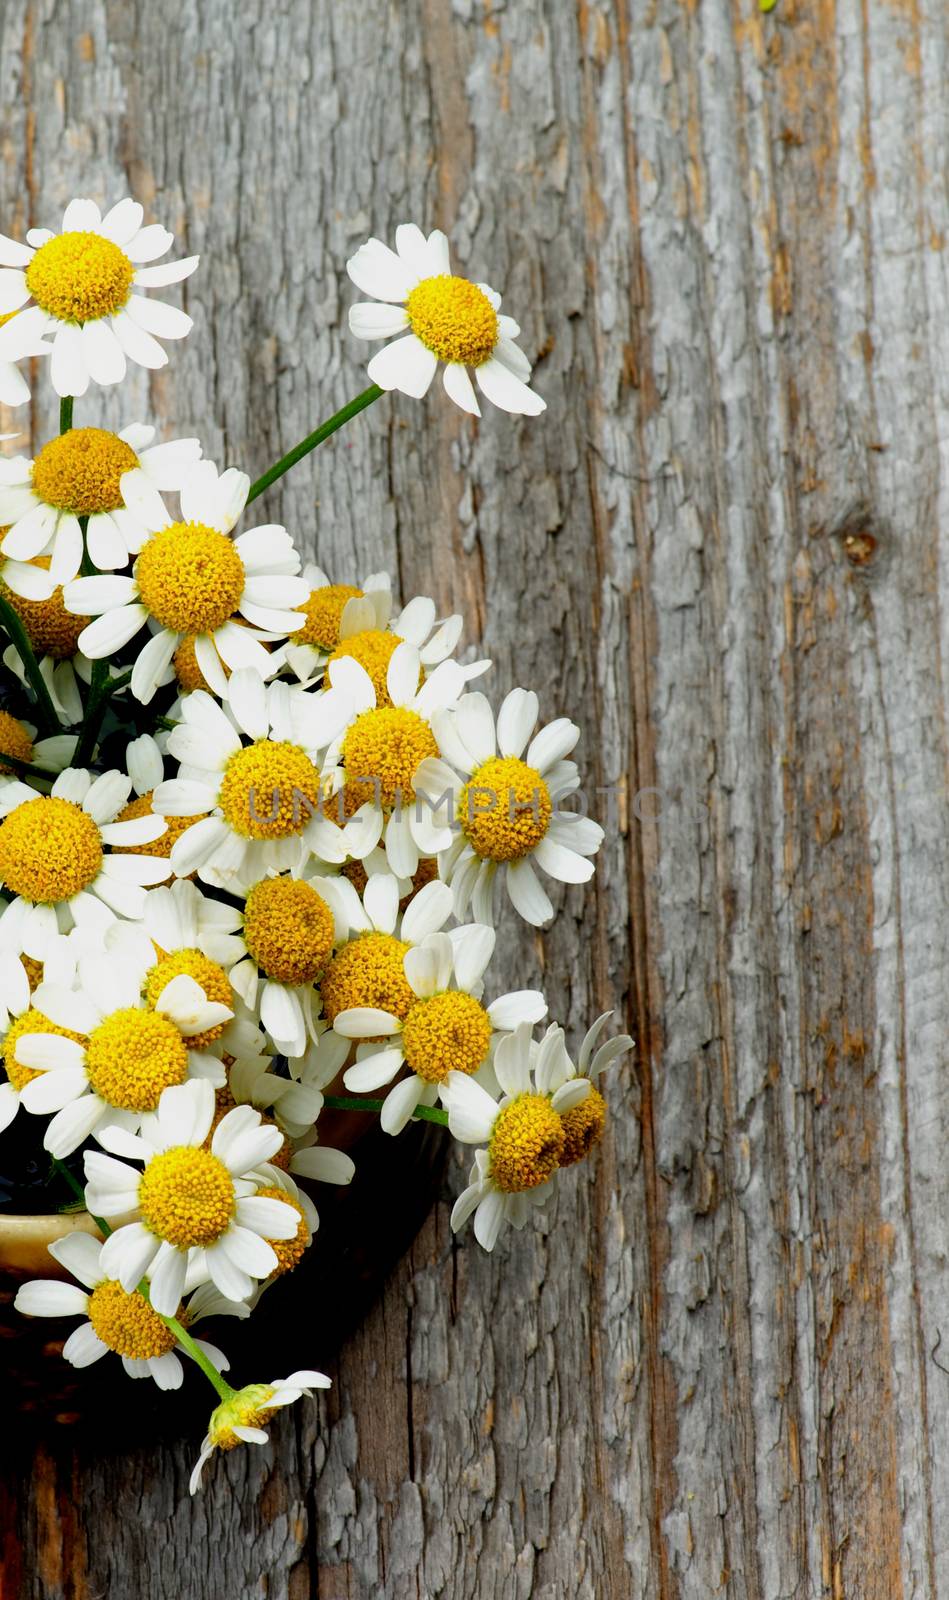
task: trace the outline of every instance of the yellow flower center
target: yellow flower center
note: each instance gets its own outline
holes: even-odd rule
[[[497,1188],[506,1193],[524,1192],[544,1184],[558,1167],[565,1140],[560,1118],[553,1110],[548,1099],[537,1094],[525,1093],[518,1096],[499,1112],[491,1136],[489,1147],[492,1179]]]
[[[561,1114],[560,1118],[564,1134],[564,1146],[558,1166],[565,1167],[575,1164],[588,1156],[603,1134],[606,1121],[606,1105],[602,1095],[595,1087],[590,1089],[586,1099],[579,1105]]]
[[[158,1237],[180,1248],[211,1246],[226,1230],[235,1211],[234,1187],[230,1174],[222,1161],[207,1149],[180,1145],[151,1158],[139,1182],[138,1202],[144,1224]]]
[[[181,974],[189,976],[200,986],[209,1000],[233,1008],[233,990],[227,975],[223,968],[195,948],[185,948],[162,956],[145,976],[144,996],[149,1007],[155,1007],[166,985]],[[203,1050],[220,1038],[228,1024],[222,1022],[188,1038],[188,1047],[195,1050]]]
[[[86,1052],[87,1070],[92,1089],[107,1103],[119,1109],[143,1113],[156,1110],[163,1089],[184,1083],[188,1069],[187,1047],[176,1025],[166,1016],[132,1007],[113,1012],[90,1035]]]
[[[319,776],[314,765],[301,747],[285,741],[259,740],[252,745],[235,752],[226,763],[219,792],[219,802],[224,818],[235,832],[245,838],[274,840],[301,833],[317,810],[320,792]]]
[[[356,718],[347,731],[343,742],[342,759],[348,777],[364,800],[378,799],[384,808],[394,806],[398,800],[404,806],[414,802],[413,778],[423,759],[438,755],[438,745],[430,726],[417,712],[401,707],[386,706],[365,711]]]
[[[498,316],[482,290],[464,278],[447,274],[441,274],[423,280],[411,291],[405,304],[411,329],[424,345],[443,361],[478,366],[489,358],[499,338]]]
[[[32,761],[33,749],[32,739],[22,724],[6,711],[0,710],[0,753],[14,757],[17,761],[28,762]],[[0,761],[0,773],[12,773],[16,770],[13,766]]]
[[[8,1079],[16,1091],[20,1092],[24,1086],[38,1076],[41,1070],[28,1067],[15,1060],[17,1041],[26,1034],[49,1033],[72,1040],[80,1044],[85,1044],[85,1036],[55,1024],[39,1011],[32,1007],[12,1022],[2,1042],[0,1053]]]
[[[276,1392],[272,1386],[264,1384],[254,1384],[245,1387],[215,1409],[211,1416],[209,1424],[209,1440],[214,1447],[223,1451],[231,1450],[242,1442],[237,1434],[233,1431],[235,1426],[259,1428],[266,1426],[274,1411],[269,1405]]]
[[[332,952],[334,937],[334,918],[325,901],[309,883],[286,877],[263,879],[251,889],[246,898],[244,936],[251,957],[264,975],[280,983],[296,986],[314,982],[323,970]]]
[[[310,1242],[310,1234],[302,1207],[294,1195],[276,1186],[262,1186],[255,1191],[257,1196],[276,1199],[290,1206],[298,1212],[300,1217],[296,1235],[290,1240],[268,1240],[278,1259],[278,1265],[271,1274],[271,1279],[281,1276],[294,1269],[302,1258]]]
[[[458,815],[464,833],[478,855],[498,862],[518,860],[530,854],[548,831],[553,809],[550,793],[540,773],[519,759],[499,757],[488,760],[472,776],[460,792]]]
[[[115,845],[111,847],[113,852],[123,854],[137,854],[168,859],[174,844],[181,834],[202,818],[198,816],[169,817],[163,819],[167,825],[166,832],[157,839],[148,843],[135,845]],[[128,802],[118,814],[115,820],[120,822],[152,815],[152,790]],[[168,878],[160,881],[167,882],[174,876],[169,868]]]
[[[32,489],[39,499],[52,506],[79,516],[111,511],[122,507],[124,503],[120,488],[120,476],[138,465],[138,457],[131,447],[115,434],[96,427],[86,427],[70,430],[52,439],[42,448],[34,460],[32,470]]]
[[[77,651],[79,635],[91,618],[71,614],[64,609],[62,586],[57,587],[48,599],[40,601],[26,599],[12,591],[0,579],[0,592],[20,618],[31,644],[38,655],[49,655],[55,660],[71,659]],[[50,557],[37,557],[29,564],[49,570]],[[2,528],[0,534],[5,533],[8,529]]]
[[[311,592],[304,606],[299,608],[306,616],[304,627],[293,634],[293,642],[307,644],[323,651],[332,651],[339,642],[342,613],[348,600],[362,597],[363,590],[347,585],[328,585]]]
[[[324,1014],[331,1024],[342,1011],[358,1007],[382,1009],[402,1020],[417,999],[406,978],[403,964],[409,945],[393,936],[372,931],[358,934],[333,957],[320,984]]]
[[[392,702],[387,688],[387,670],[394,651],[403,641],[397,634],[384,630],[367,630],[351,636],[340,643],[330,656],[328,663],[347,657],[355,659],[364,669],[372,681],[378,706],[390,706]],[[422,675],[420,670],[415,689],[419,687]]]
[[[37,250],[25,273],[26,285],[37,304],[50,315],[62,321],[82,323],[115,314],[125,305],[131,292],[134,272],[133,264],[122,250],[109,240],[93,232],[75,231],[54,237]]]
[[[243,592],[245,580],[244,566],[235,545],[224,533],[203,524],[178,522],[158,531],[147,540],[133,567],[142,602],[163,627],[185,634],[208,633],[220,628],[235,612]]]
[[[58,797],[38,797],[19,806],[0,823],[0,879],[11,893],[37,903],[54,904],[67,900],[88,886],[97,876],[102,864],[102,841],[96,824],[78,805]]]
[[[444,1082],[449,1072],[455,1070],[468,1074],[476,1072],[485,1059],[490,1044],[492,1029],[486,1011],[474,997],[463,992],[449,991],[416,1001],[403,1023],[403,1046],[408,1066],[420,1077],[431,1084]]]
[[[144,1360],[167,1354],[175,1348],[176,1337],[138,1291],[126,1292],[117,1280],[106,1280],[95,1287],[89,1298],[87,1313],[96,1335],[114,1352],[129,1359]]]

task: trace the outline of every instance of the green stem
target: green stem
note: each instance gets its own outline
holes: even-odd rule
[[[251,485],[246,504],[250,503],[305,456],[346,423],[375,401],[385,392],[377,385],[373,384],[320,425],[263,474]]]
[[[109,700],[113,691],[113,684],[109,677],[108,661],[104,659],[94,662],[89,696],[72,764],[77,767],[83,767],[91,760]]]
[[[18,614],[4,595],[0,594],[0,622],[8,634],[21,659],[28,682],[32,688],[37,701],[36,710],[41,733],[48,734],[62,732],[62,727],[27,634]]]
[[[41,779],[51,779],[55,780],[58,775],[58,771],[39,767],[4,752],[2,758],[3,766],[12,768],[16,773],[25,777],[33,777]]]
[[[155,1312],[175,1335],[177,1340],[206,1376],[222,1400],[229,1400],[235,1392],[226,1382],[177,1318]],[[57,1170],[85,1207],[85,1190],[68,1167],[59,1158],[51,1157],[53,1167]],[[85,1209],[104,1237],[108,1237],[113,1231],[107,1221]],[[136,1289],[150,1305],[148,1280],[143,1278]]]
[[[369,1097],[353,1097],[326,1095],[323,1102],[325,1109],[370,1112],[380,1112],[383,1106],[383,1100]],[[448,1113],[439,1108],[419,1105],[416,1109],[413,1119],[418,1119],[436,1123],[442,1126],[448,1126]]]
[[[60,401],[60,434],[64,433],[70,430],[73,425],[73,408],[74,402],[72,397],[63,397]]]

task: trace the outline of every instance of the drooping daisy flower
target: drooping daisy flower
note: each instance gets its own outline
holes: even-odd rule
[[[336,1019],[347,1013],[351,1027],[346,1037],[368,1038],[385,1030],[370,1028],[368,1018],[404,1019],[416,998],[405,972],[404,959],[412,947],[443,928],[452,911],[452,892],[440,881],[432,881],[417,894],[400,916],[400,889],[398,880],[389,873],[371,876],[361,899],[347,879],[320,880],[324,893],[337,898],[351,937],[331,959],[321,979],[320,990],[325,1021],[335,1027]],[[358,1032],[360,1018],[366,1019],[364,1030]]]
[[[182,1349],[175,1336],[138,1289],[128,1291],[103,1268],[101,1241],[78,1231],[48,1245],[50,1254],[78,1280],[78,1285],[50,1279],[31,1280],[19,1287],[15,1308],[27,1316],[60,1318],[77,1314],[86,1318],[63,1345],[63,1358],[78,1368],[89,1366],[111,1352],[117,1353],[128,1376],[134,1379],[151,1377],[161,1390],[178,1389],[184,1378],[178,1351]],[[247,1307],[229,1301],[205,1284],[177,1311],[177,1318],[189,1327],[207,1315],[247,1316]],[[194,1341],[218,1372],[227,1370],[230,1363],[218,1347],[200,1338]]]
[[[12,1122],[21,1106],[23,1089],[39,1075],[36,1070],[20,1064],[17,1059],[17,1044],[24,1035],[56,1033],[79,1044],[85,1043],[83,1036],[68,1028],[62,1029],[34,1006],[32,997],[48,972],[50,980],[68,984],[75,978],[76,947],[70,939],[57,936],[46,948],[46,961],[40,962],[22,951],[22,903],[7,908],[0,923],[0,1035],[0,1058],[5,1078],[0,1085],[0,1132]],[[6,926],[11,922],[17,924],[14,932]]]
[[[195,1494],[200,1488],[204,1466],[216,1449],[226,1451],[242,1443],[267,1444],[268,1436],[263,1425],[269,1422],[274,1412],[306,1395],[311,1397],[312,1388],[331,1388],[331,1380],[315,1370],[298,1370],[285,1379],[274,1379],[271,1383],[249,1385],[235,1393],[212,1413],[208,1432],[202,1442],[201,1451],[190,1480],[190,1493]]]
[[[391,1082],[406,1064],[411,1072],[388,1092],[380,1114],[381,1126],[392,1135],[402,1131],[420,1104],[434,1105],[441,1086],[453,1072],[473,1076],[488,1062],[498,1039],[521,1024],[533,1025],[547,1013],[547,1003],[539,991],[526,990],[505,994],[486,1007],[482,1003],[482,978],[494,948],[494,931],[477,923],[444,933],[433,933],[405,954],[402,966],[414,999],[402,1018],[378,1009],[359,1008],[336,1015],[334,1029],[350,1038],[381,1037],[378,1044],[367,1046],[343,1079],[348,1090],[370,1093]]]
[[[164,831],[162,818],[152,816],[125,822],[114,821],[130,793],[131,781],[125,774],[112,770],[95,777],[85,769],[69,768],[57,777],[48,796],[39,794],[25,784],[10,779],[0,790],[0,883],[12,897],[27,903],[33,914],[24,922],[24,948],[43,960],[46,941],[75,922],[104,927],[115,915],[138,916],[144,904],[144,886],[161,880],[167,864],[150,856],[120,856],[110,852],[113,845],[148,843]]]
[[[241,954],[229,970],[229,979],[251,1012],[258,1018],[280,1053],[291,1058],[301,1057],[309,1040],[315,1040],[320,997],[313,987],[322,975],[335,949],[348,938],[340,896],[321,894],[319,885],[289,874],[249,877],[235,874],[231,890],[244,901],[242,925]]]
[[[157,1110],[163,1090],[192,1078],[222,1086],[227,1078],[221,1060],[199,1048],[207,1034],[232,1017],[231,1007],[210,999],[192,976],[179,972],[163,983],[152,1004],[142,992],[139,968],[111,954],[79,960],[79,988],[70,990],[44,980],[34,998],[36,1008],[58,1026],[54,1033],[28,1032],[18,1039],[13,1050],[16,1063],[37,1073],[19,1094],[23,1104],[31,1113],[54,1114],[46,1129],[43,1146],[57,1159],[68,1155],[105,1124],[136,1130],[143,1116]],[[81,1043],[63,1034],[63,1028],[82,1035]]]
[[[102,1265],[129,1290],[148,1272],[152,1305],[164,1315],[174,1315],[191,1265],[230,1300],[245,1300],[252,1291],[254,1280],[268,1277],[279,1263],[268,1239],[294,1239],[300,1221],[294,1208],[270,1197],[257,1198],[253,1171],[275,1154],[284,1139],[279,1127],[263,1125],[259,1112],[248,1106],[237,1107],[222,1118],[205,1148],[215,1115],[215,1094],[209,1082],[195,1080],[163,1092],[157,1113],[144,1119],[138,1137],[117,1128],[101,1130],[100,1142],[118,1155],[143,1163],[143,1171],[96,1151],[86,1151],[87,1208],[106,1219],[133,1211],[136,1218],[113,1231],[103,1248]]]
[[[57,586],[75,578],[83,560],[83,536],[79,518],[87,518],[86,543],[90,559],[98,569],[112,571],[127,565],[130,555],[138,552],[151,530],[168,520],[159,490],[179,490],[202,453],[199,440],[188,438],[153,446],[154,428],[135,423],[116,434],[97,427],[74,428],[49,440],[34,459],[21,456],[0,460],[0,522],[6,530],[0,539],[0,551],[6,558],[27,563],[42,555],[50,558],[49,575]]]
[[[36,356],[51,354],[51,347],[27,324],[25,328],[14,312],[8,312],[0,316],[0,404],[15,408],[25,403],[30,399],[30,389],[18,365],[20,361]]]
[[[215,693],[223,695],[228,687],[224,668],[253,667],[263,679],[273,668],[257,630],[283,636],[304,625],[295,607],[305,603],[307,586],[298,576],[300,560],[285,529],[275,525],[255,526],[233,539],[228,536],[242,513],[250,483],[247,475],[231,468],[219,475],[213,463],[202,460],[193,466],[181,490],[181,520],[173,523],[156,495],[151,524],[130,576],[108,575],[78,578],[65,586],[66,608],[96,618],[80,634],[80,649],[93,660],[111,656],[148,624],[154,631],[135,661],[130,690],[143,704],[151,700],[183,638],[194,636],[197,665]]]
[[[18,311],[21,338],[52,336],[50,378],[59,396],[82,396],[91,381],[105,386],[119,382],[125,376],[127,359],[147,369],[161,368],[169,359],[156,338],[177,339],[186,336],[193,324],[189,315],[163,302],[150,300],[133,290],[161,287],[185,280],[199,264],[196,256],[158,266],[149,265],[169,250],[174,237],[158,224],[143,227],[143,207],[127,197],[102,216],[98,206],[90,199],[75,199],[66,207],[59,235],[43,229],[29,229],[25,245],[0,235],[0,314]]]
[[[451,273],[448,238],[438,229],[425,238],[418,226],[406,224],[396,229],[396,252],[373,237],[347,262],[347,272],[357,287],[374,299],[350,308],[350,329],[357,337],[371,339],[399,337],[372,358],[367,369],[370,379],[386,390],[396,389],[416,399],[426,395],[440,361],[445,363],[443,379],[446,392],[464,411],[481,415],[467,368],[473,368],[477,385],[487,399],[509,413],[536,415],[546,409],[546,402],[527,386],[532,367],[515,342],[520,330],[515,320],[500,314],[501,296],[485,284],[476,284]]]
[[[575,1087],[584,1083],[589,1085],[583,1098],[559,1111],[565,1138],[564,1148],[559,1159],[559,1168],[570,1166],[586,1158],[602,1136],[606,1122],[606,1103],[596,1084],[598,1077],[635,1044],[630,1035],[623,1034],[598,1045],[599,1036],[613,1013],[609,1010],[596,1019],[583,1038],[577,1060],[573,1061],[567,1051],[563,1029],[557,1024],[551,1025],[543,1039],[534,1048],[534,1076],[543,1077],[549,1092],[555,1092],[568,1083]]]
[[[347,704],[328,695],[311,694],[279,682],[267,685],[251,666],[234,672],[225,690],[225,709],[202,690],[194,691],[181,705],[181,721],[168,736],[168,754],[183,764],[178,776],[157,786],[151,804],[160,815],[200,817],[179,836],[171,851],[171,867],[182,877],[196,871],[208,881],[220,882],[236,872],[249,879],[298,866],[321,832],[322,783],[314,759],[335,735],[347,712]]]
[[[483,1086],[468,1075],[452,1071],[440,1091],[452,1135],[461,1142],[488,1146],[477,1151],[468,1186],[455,1203],[450,1224],[457,1232],[473,1212],[475,1236],[485,1249],[492,1250],[504,1222],[522,1229],[534,1207],[544,1203],[552,1191],[567,1139],[560,1114],[580,1104],[591,1088],[587,1078],[564,1080],[554,1089],[553,1084],[562,1071],[558,1040],[535,1051],[530,1024],[523,1024],[498,1045],[492,1065],[502,1096],[499,1102]]]
[[[315,564],[308,563],[301,574],[310,591],[302,609],[305,615],[304,627],[296,631],[286,650],[287,661],[300,681],[309,683],[321,674],[327,659],[340,643],[345,626],[347,635],[367,630],[385,629],[391,613],[391,580],[386,572],[369,574],[361,586],[332,584],[325,572]]]
[[[441,753],[433,727],[435,716],[457,700],[465,685],[464,670],[455,662],[444,660],[422,684],[419,653],[414,646],[404,642],[391,654],[386,673],[387,703],[380,703],[371,677],[357,661],[343,657],[331,663],[326,671],[333,691],[346,699],[348,710],[345,728],[327,752],[324,770],[335,774],[330,782],[342,780],[344,803],[369,808],[368,817],[384,829],[386,853],[390,869],[397,877],[412,877],[422,856],[431,856],[448,847],[452,837],[447,824],[416,794],[415,775],[425,762],[437,759]],[[337,860],[356,854],[349,836]],[[369,826],[367,835],[372,847],[378,842],[379,832]],[[320,852],[327,861],[335,859],[325,839]]]
[[[442,759],[427,760],[416,775],[416,787],[436,797],[449,790],[457,796],[457,834],[440,858],[440,872],[454,889],[456,914],[463,918],[470,907],[477,921],[493,923],[493,885],[499,872],[513,906],[527,922],[537,927],[553,916],[553,907],[534,870],[535,864],[561,882],[585,883],[595,870],[589,858],[597,852],[605,834],[593,820],[556,811],[556,803],[579,786],[576,764],[565,759],[578,741],[580,729],[566,718],[556,720],[531,737],[537,721],[538,699],[534,692],[515,688],[504,698],[496,722],[487,699],[479,693],[468,694],[432,719]]]
[[[17,763],[25,763],[44,770],[51,775],[66,769],[75,750],[76,734],[59,734],[40,739],[36,737],[37,729],[31,724],[23,721],[4,710],[0,710],[0,776],[15,775],[18,770]]]

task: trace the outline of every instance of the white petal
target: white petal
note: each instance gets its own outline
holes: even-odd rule
[[[394,1086],[386,1097],[380,1115],[380,1124],[385,1132],[394,1136],[401,1132],[411,1119],[419,1105],[425,1085],[415,1074]]]
[[[446,363],[443,372],[443,384],[446,394],[464,411],[480,418],[481,412],[470,377],[464,365],[457,363]]]
[[[512,1029],[524,1022],[534,1023],[542,1019],[547,1013],[547,1004],[542,992],[533,990],[524,990],[509,993],[498,998],[487,1008],[489,1018],[494,1028],[505,1031]]]
[[[62,397],[80,397],[86,392],[89,382],[89,374],[85,358],[80,328],[74,324],[60,324],[55,335],[50,366],[50,377],[56,393]]]
[[[502,362],[492,357],[475,369],[476,382],[484,395],[501,409],[513,414],[537,415],[546,410],[546,402],[533,391]]]
[[[56,1317],[85,1314],[88,1303],[88,1297],[84,1290],[73,1284],[46,1279],[27,1281],[18,1289],[14,1302],[16,1310],[25,1315]]]
[[[387,345],[372,358],[367,367],[367,373],[371,380],[385,390],[398,390],[413,398],[422,398],[428,391],[437,367],[437,357],[411,332]]]
[[[134,282],[137,287],[153,288],[166,286],[183,280],[190,276],[196,269],[200,260],[200,256],[192,256],[157,266],[139,267],[134,273]]]
[[[132,294],[123,310],[133,321],[151,335],[166,339],[177,339],[185,337],[193,326],[193,319],[181,310],[163,302]]]
[[[157,370],[168,364],[168,355],[159,343],[123,310],[111,319],[112,327],[127,357],[146,370]]]
[[[364,1058],[349,1068],[344,1075],[344,1086],[355,1093],[371,1093],[378,1088],[390,1082],[398,1071],[404,1058],[401,1048],[378,1051]]]
[[[408,317],[402,306],[376,302],[359,302],[351,307],[349,313],[349,330],[357,337],[369,339],[391,337],[402,331],[408,324]]]
[[[379,300],[391,302],[405,301],[418,279],[418,275],[392,250],[376,238],[370,238],[345,264],[350,278],[361,291]]]
[[[109,385],[119,382],[124,378],[126,370],[126,358],[122,347],[108,322],[104,318],[86,323],[82,329],[82,345],[84,359],[91,379],[101,385]]]
[[[334,1021],[334,1030],[345,1037],[360,1039],[388,1036],[400,1031],[400,1021],[391,1014],[378,1008],[366,1007],[354,1007],[339,1013]]]
[[[553,906],[535,873],[528,858],[507,865],[506,883],[509,896],[514,907],[527,922],[534,926],[541,926],[553,917]]]

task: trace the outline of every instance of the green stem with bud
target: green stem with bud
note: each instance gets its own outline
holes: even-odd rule
[[[368,1097],[353,1097],[326,1095],[323,1104],[326,1109],[369,1112],[381,1112],[384,1100]],[[413,1115],[413,1120],[424,1120],[443,1126],[448,1126],[448,1114],[443,1109],[419,1105]]]
[[[226,1382],[177,1318],[156,1312],[160,1319],[175,1335],[177,1341],[193,1360],[210,1382],[222,1401],[230,1400],[235,1392]],[[52,1165],[85,1206],[85,1192],[83,1187],[65,1164],[59,1158],[51,1157]],[[105,1239],[113,1232],[107,1221],[85,1209]],[[136,1290],[150,1304],[149,1284],[143,1277]]]
[[[108,660],[94,660],[89,696],[72,764],[77,767],[83,767],[91,760],[109,701],[115,689],[121,686],[120,679],[110,680]]]
[[[5,629],[22,661],[26,677],[36,697],[36,711],[41,733],[52,734],[62,731],[61,724],[26,631],[18,614],[5,596],[0,595],[0,624]]]
[[[376,400],[385,392],[378,385],[372,384],[302,440],[263,474],[251,485],[247,498],[248,505],[301,459]]]

